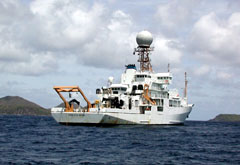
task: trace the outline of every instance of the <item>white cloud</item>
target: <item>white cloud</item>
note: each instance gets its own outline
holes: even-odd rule
[[[132,47],[130,46],[133,38],[131,32],[132,21],[129,15],[120,10],[117,10],[111,13],[109,10],[105,9],[103,5],[96,3],[90,6],[82,2],[72,0],[66,1],[57,1],[53,0],[51,1],[34,1],[31,5],[31,9],[35,15],[40,24],[39,29],[38,29],[42,37],[38,38],[34,41],[40,50],[45,51],[59,52],[60,50],[66,54],[64,55],[70,54],[78,57],[78,63],[90,66],[97,67],[110,68],[108,67],[116,68],[124,66],[127,58],[123,57],[132,53]]]
[[[97,3],[95,3],[91,6],[85,3],[74,0],[60,1],[54,0],[48,1],[36,0],[31,3],[31,10],[39,24],[38,30],[42,35],[41,37],[37,38],[38,44],[41,44],[43,48],[56,50],[55,49],[67,50],[65,49],[73,49],[77,47],[80,47],[84,44],[93,40],[95,35],[98,33],[101,27],[104,20],[104,12],[105,10],[103,6]]]
[[[210,72],[211,68],[207,65],[203,65],[199,67],[198,67],[194,70],[194,74],[198,76],[202,76],[205,75]]]
[[[16,63],[15,67],[11,69],[7,67],[2,67],[3,70],[12,73],[24,74],[24,70],[29,75],[28,69],[17,69],[17,67],[30,66],[35,65],[34,62],[35,57],[31,54],[45,54],[44,57],[59,59],[57,58],[68,58],[71,54],[71,57],[77,57],[78,64],[84,64],[89,66],[107,68],[121,68],[127,63],[135,63],[136,57],[132,56],[133,48],[136,47],[135,39],[136,33],[133,28],[134,24],[130,15],[121,10],[117,10],[112,12],[99,3],[94,3],[90,5],[85,2],[81,2],[74,0],[61,1],[55,0],[36,0],[31,2],[28,10],[19,4],[18,10],[23,10],[28,12],[27,14],[30,19],[18,22],[19,28],[13,25],[8,28],[13,35],[5,35],[10,45],[17,45],[17,51],[20,50],[18,56],[13,54],[14,49],[9,47],[5,52],[0,53],[0,58],[5,59],[22,59],[21,63]],[[161,63],[168,61],[172,63],[180,63],[181,57],[181,51],[175,46],[179,45],[178,41],[160,36],[159,38],[155,37],[155,50],[154,54],[159,54],[152,58],[157,67]],[[34,68],[40,70],[35,72],[31,75],[38,75],[38,73],[48,73],[42,70],[43,66],[39,66]],[[50,67],[46,67],[50,72],[54,71]],[[53,65],[57,65],[58,61],[57,59]],[[5,48],[0,46],[0,50]],[[38,63],[38,65],[43,65],[43,63]]]
[[[56,71],[59,56],[66,59],[68,55],[74,55],[76,56],[81,53],[85,45],[92,42],[95,38],[102,30],[108,20],[105,21],[104,11],[104,7],[98,3],[94,3],[92,6],[85,3],[73,0],[63,1],[58,1],[54,0],[48,1],[37,0],[31,2],[30,6],[25,6],[14,1],[9,1],[11,2],[4,1],[0,3],[0,8],[5,10],[0,11],[2,15],[0,17],[0,32],[1,36],[0,41],[0,53],[1,71],[18,74],[31,75],[47,74]],[[47,62],[52,60],[52,64]],[[54,66],[55,70],[51,68]],[[11,20],[6,22],[5,20]],[[10,11],[16,9],[12,12]],[[32,67],[35,69],[30,69]]]
[[[185,0],[181,1],[174,0],[167,3],[159,5],[156,12],[155,17],[156,22],[160,24],[159,25],[158,27],[162,30],[165,31],[167,35],[172,35],[186,28],[188,28],[187,24],[192,21],[193,17],[194,8],[196,8],[196,4],[198,4],[198,1]]]
[[[27,61],[10,61],[6,62],[4,61],[0,61],[1,66],[0,69],[3,72],[17,74],[27,75],[34,76],[38,76],[42,74],[48,74],[57,70],[57,64],[55,59],[50,53],[47,53],[43,54],[30,54]]]
[[[221,72],[217,72],[217,78],[219,79],[226,80],[230,80],[232,78],[232,74],[230,73],[219,71]]]
[[[159,36],[155,36],[153,45],[154,45],[155,48],[154,51],[151,56],[153,66],[157,69],[161,68],[166,67],[168,63],[173,64],[172,66],[176,67],[181,61],[182,55],[182,50],[183,45],[182,45],[175,39],[169,39],[161,35]]]
[[[23,6],[19,1],[15,0],[11,0],[5,1],[4,0],[0,2],[0,27],[4,25],[6,25],[6,26],[16,21],[14,18],[24,19],[24,18],[28,17],[28,9]]]
[[[131,32],[131,28],[132,24],[131,17],[122,11],[118,10],[111,14],[109,24],[108,22],[100,29],[98,34],[95,37],[93,42],[84,45],[83,54],[79,55],[79,60],[81,60],[84,64],[96,67],[112,68],[116,68],[123,67],[125,64],[126,60],[133,59],[132,53],[133,49],[131,44],[135,39],[135,35],[134,38]]]
[[[210,63],[214,65],[220,65],[229,66],[234,65],[238,67],[240,63],[240,45],[239,47],[240,39],[240,20],[235,18],[240,15],[240,13],[234,13],[227,19],[220,19],[216,14],[212,12],[207,15],[203,16],[200,20],[196,22],[191,33],[189,45],[192,52],[200,59],[206,62],[206,63]]]
[[[19,47],[12,42],[5,42],[0,39],[0,61],[6,62],[21,61],[28,61],[28,59],[26,55],[27,53],[27,51],[20,47]]]

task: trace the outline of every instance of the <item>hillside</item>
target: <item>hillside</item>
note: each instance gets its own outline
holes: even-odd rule
[[[234,114],[219,114],[221,115],[217,115],[214,119],[209,120],[212,121],[216,121],[219,122],[217,121],[226,122],[240,122],[240,115]]]
[[[25,115],[50,115],[50,111],[36,104],[18,96],[5,96],[7,97],[0,98],[0,114],[4,114]]]

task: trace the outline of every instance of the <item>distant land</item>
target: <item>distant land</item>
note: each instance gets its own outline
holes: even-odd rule
[[[11,115],[47,115],[51,115],[50,110],[44,108],[38,105],[23,98],[18,96],[5,96],[7,97],[0,98],[0,114]]]
[[[212,119],[208,121],[223,122],[240,122],[240,115],[234,114],[221,114],[217,115],[214,119]]]

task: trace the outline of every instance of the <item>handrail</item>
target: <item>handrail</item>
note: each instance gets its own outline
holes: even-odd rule
[[[55,89],[55,90],[63,101],[65,105],[65,109],[66,107],[65,111],[68,112],[73,112],[73,104],[71,107],[68,102],[65,98],[64,98],[60,92],[80,92],[84,99],[87,103],[87,110],[89,113],[89,109],[93,107],[92,106],[88,99],[87,98],[84,94],[82,90],[77,86],[54,86],[53,89]]]

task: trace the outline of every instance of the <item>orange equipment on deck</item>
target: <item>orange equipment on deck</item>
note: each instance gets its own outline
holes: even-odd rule
[[[55,86],[53,87],[63,101],[65,105],[65,112],[73,112],[73,104],[70,105],[72,106],[70,106],[68,101],[64,98],[60,92],[80,92],[84,99],[87,103],[87,109],[89,113],[89,110],[92,106],[88,99],[86,97],[81,89],[77,86]]]
[[[149,86],[150,85],[146,84],[145,83],[143,93],[143,97],[151,103],[151,104],[156,105],[156,102],[152,99],[151,98],[149,95]]]

